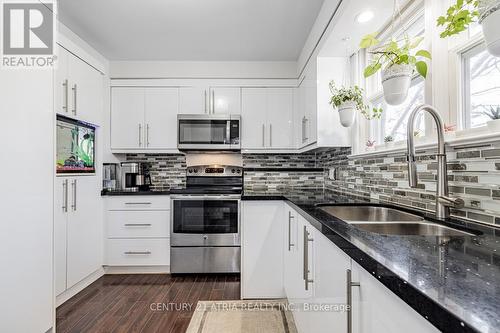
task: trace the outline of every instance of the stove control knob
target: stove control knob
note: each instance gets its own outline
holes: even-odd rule
[[[236,172],[235,169],[233,169],[230,171],[234,174]]]
[[[194,169],[194,172],[197,173],[198,171],[198,169]]]
[[[191,173],[194,171],[192,169],[188,169],[188,172]]]
[[[241,169],[239,169],[238,168],[237,173],[241,173]]]

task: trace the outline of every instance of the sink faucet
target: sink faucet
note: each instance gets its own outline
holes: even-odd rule
[[[414,136],[414,126],[417,115],[422,111],[427,111],[433,118],[437,126],[438,150],[436,157],[438,165],[437,170],[436,209],[436,217],[439,219],[447,219],[450,215],[450,207],[456,208],[460,208],[464,207],[464,201],[459,198],[453,198],[449,196],[448,180],[447,175],[447,164],[443,122],[440,115],[432,106],[423,104],[415,108],[409,117],[407,129],[408,155],[408,166],[409,184],[411,188],[416,188],[418,183],[417,169],[415,153]]]

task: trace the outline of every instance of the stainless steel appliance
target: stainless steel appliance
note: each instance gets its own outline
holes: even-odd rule
[[[240,203],[243,180],[242,167],[226,166],[199,166],[187,168],[186,189],[172,190],[171,221],[171,273],[233,273],[240,272]]]
[[[151,179],[148,168],[146,163],[136,162],[121,162],[121,181],[122,191],[136,192],[141,191],[146,191],[150,190],[151,183]]]
[[[226,150],[233,151],[237,151],[241,150],[240,137],[241,123],[241,119],[240,115],[216,115],[194,114],[180,114],[178,117],[178,149],[185,151],[205,151],[209,150],[216,151],[222,151]]]

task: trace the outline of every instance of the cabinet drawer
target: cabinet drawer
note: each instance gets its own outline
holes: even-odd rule
[[[161,239],[106,239],[106,264],[110,266],[146,266],[169,265],[170,261],[170,242],[168,238]]]
[[[170,212],[162,210],[142,211],[122,211],[115,210],[106,212],[107,230],[107,238],[164,238],[169,237],[169,222]]]
[[[108,197],[106,203],[107,210],[166,210],[170,209],[170,197],[161,195],[148,196],[144,195],[128,195],[124,196]]]

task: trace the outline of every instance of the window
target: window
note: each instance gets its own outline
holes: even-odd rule
[[[367,92],[370,97],[368,99],[372,106],[383,109],[382,117],[380,121],[371,121],[369,139],[374,140],[378,143],[383,143],[386,136],[392,136],[395,141],[406,140],[406,127],[409,115],[415,107],[425,102],[425,83],[424,79],[417,75],[414,76],[407,98],[403,104],[395,106],[388,105],[385,101],[383,95],[380,72],[375,75],[367,79],[366,84]],[[425,36],[425,18],[423,9],[421,8],[412,15],[409,15],[408,19],[401,23],[400,28],[395,35],[397,40],[403,38],[406,34],[412,37]],[[416,128],[421,135],[425,135],[425,122],[422,113],[416,121]],[[420,45],[425,48],[425,40]],[[371,58],[369,52],[366,58]],[[390,38],[388,36],[385,41]]]
[[[464,128],[474,128],[482,126],[490,119],[487,114],[491,109],[500,108],[500,59],[493,56],[488,53],[483,45],[479,45],[469,50],[462,54],[463,74],[463,100],[464,104],[463,121]]]

